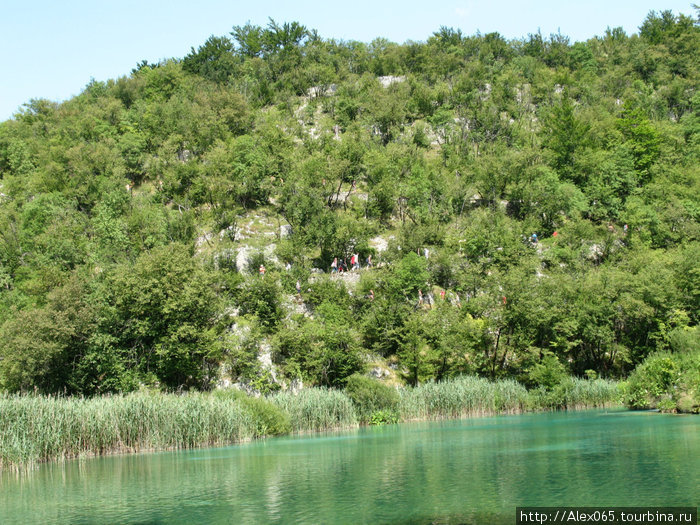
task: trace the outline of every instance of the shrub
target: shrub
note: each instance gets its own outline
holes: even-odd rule
[[[266,328],[271,328],[279,322],[283,314],[283,310],[281,304],[281,293],[279,286],[275,280],[266,278],[254,277],[246,282],[239,291],[238,300],[241,315],[251,314],[257,316],[261,325]]]
[[[363,422],[368,422],[374,424],[381,424],[381,422],[395,422],[394,419],[398,419],[398,412],[399,396],[395,389],[376,380],[360,374],[354,374],[347,379],[345,392],[350,398],[356,406],[359,418]]]
[[[680,375],[678,364],[675,356],[667,353],[659,353],[649,357],[641,364],[635,370],[630,376],[628,384],[627,402],[630,407],[643,409],[656,407],[661,396],[675,386]]]
[[[372,425],[395,424],[398,423],[399,419],[398,413],[394,411],[385,411],[382,410],[378,411],[374,411],[371,415],[369,420],[369,424]]]
[[[237,397],[242,406],[249,412],[253,419],[255,426],[255,437],[272,436],[287,434],[291,431],[291,424],[289,415],[273,403],[264,398],[251,397],[242,392]]]
[[[550,391],[567,378],[565,368],[554,354],[547,354],[538,362],[533,365],[529,370],[527,376],[528,381],[525,383],[529,387],[537,387],[541,386]]]

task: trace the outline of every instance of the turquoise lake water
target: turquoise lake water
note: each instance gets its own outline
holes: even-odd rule
[[[279,438],[222,448],[98,458],[47,465],[24,475],[0,474],[0,523],[184,523],[193,525],[201,523],[514,523],[516,506],[635,506],[650,505],[697,506],[700,502],[700,417],[624,411],[585,411],[506,416],[364,428],[345,432]]]

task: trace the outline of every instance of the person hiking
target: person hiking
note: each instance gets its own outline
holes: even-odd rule
[[[335,258],[334,258],[332,263],[331,264],[331,273],[337,273],[338,271],[338,261],[337,257]]]
[[[259,268],[259,273],[260,277],[264,277],[265,273],[266,273],[266,269],[265,269],[264,265],[261,264]]]
[[[356,269],[356,265],[357,259],[355,254],[353,253],[350,260],[351,270],[353,270],[354,271]]]
[[[418,305],[422,305],[424,304],[424,300],[422,290],[419,289],[418,292]]]
[[[533,244],[537,244],[538,241],[538,237],[536,233],[533,233],[531,237],[531,240]]]
[[[366,263],[367,268],[372,268],[372,258],[371,254],[367,256]]]

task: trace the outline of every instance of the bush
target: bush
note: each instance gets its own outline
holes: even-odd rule
[[[250,397],[240,390],[237,396],[237,398],[245,410],[249,412],[253,419],[255,426],[255,437],[272,436],[287,434],[291,431],[291,423],[289,415],[276,405],[264,398]]]
[[[399,417],[397,412],[393,411],[374,411],[371,415],[369,420],[369,424],[372,425],[395,424],[399,422]]]
[[[656,407],[662,395],[669,392],[675,386],[680,376],[680,372],[676,357],[667,353],[660,353],[648,357],[643,363],[638,366],[630,376],[628,384],[627,403],[631,408],[643,409]]]
[[[260,266],[265,266],[268,271],[272,268],[269,268],[270,265],[263,251],[258,250],[252,253],[247,257],[246,262],[246,270],[249,274],[254,275],[258,275]]]
[[[651,355],[641,364],[635,370],[630,376],[626,396],[626,402],[630,408],[644,409],[651,408],[658,408],[665,411],[694,412],[700,412],[700,349],[691,352],[675,353],[664,352]]]
[[[356,406],[359,418],[363,422],[374,424],[393,422],[398,421],[398,412],[399,396],[395,389],[376,380],[360,374],[354,374],[347,379],[345,391]]]
[[[547,390],[551,390],[564,381],[567,377],[565,368],[554,354],[547,353],[524,371],[522,382],[529,388],[543,387]]]
[[[241,289],[238,296],[237,301],[240,307],[240,315],[252,314],[257,316],[261,325],[266,328],[271,328],[279,322],[283,314],[281,303],[281,292],[276,280],[259,277],[255,277],[248,280]]]

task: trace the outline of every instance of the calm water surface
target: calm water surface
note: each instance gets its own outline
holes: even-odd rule
[[[492,417],[434,423],[422,423],[358,429],[350,432],[274,439],[225,448],[101,458],[48,465],[21,477],[7,473],[0,475],[0,524],[15,523],[333,523],[513,523],[516,505],[620,505],[658,505],[697,506],[700,502],[700,417],[667,415],[641,412],[596,411]]]

